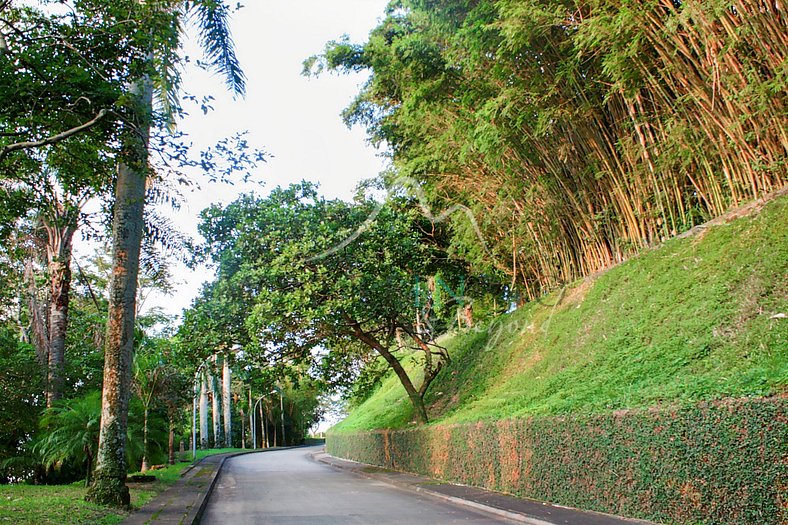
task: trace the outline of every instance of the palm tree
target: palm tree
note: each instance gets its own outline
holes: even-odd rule
[[[189,14],[198,23],[200,42],[213,68],[225,77],[230,90],[239,96],[245,91],[245,80],[237,60],[227,24],[229,10],[222,0],[204,0],[147,2],[126,0],[139,19],[132,40],[138,44],[139,62],[133,69],[139,74],[129,82],[127,116],[128,130],[121,145],[122,155],[117,172],[113,226],[113,270],[111,279],[102,400],[102,418],[95,479],[88,492],[87,499],[98,503],[124,507],[129,506],[129,493],[126,484],[125,442],[129,403],[134,336],[135,304],[140,251],[143,232],[145,190],[148,177],[149,134],[154,121],[154,93],[158,94],[161,107],[166,113],[176,107],[179,80],[177,50],[182,34],[182,22]]]
[[[90,484],[93,461],[95,457],[99,439],[100,399],[98,391],[81,398],[58,402],[44,412],[40,425],[43,433],[34,448],[41,458],[42,462],[46,468],[59,467],[67,463],[85,464],[86,474],[86,486]]]
[[[152,353],[139,353],[134,357],[133,372],[133,387],[143,406],[143,452],[140,472],[147,472],[149,465],[148,426],[150,410],[159,396],[163,393],[166,367],[159,354]]]

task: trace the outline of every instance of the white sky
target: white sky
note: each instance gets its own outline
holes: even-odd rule
[[[320,183],[322,193],[328,197],[349,198],[358,181],[375,176],[381,171],[384,162],[375,150],[366,144],[364,130],[357,128],[348,131],[339,115],[352,99],[366,79],[364,75],[339,76],[327,73],[316,79],[301,76],[303,59],[322,51],[326,42],[347,33],[353,42],[364,42],[371,30],[383,16],[387,0],[247,0],[244,7],[233,15],[231,26],[241,64],[248,79],[246,99],[233,100],[218,80],[196,68],[190,68],[184,78],[184,90],[198,96],[211,94],[215,97],[214,111],[204,116],[198,109],[178,128],[187,132],[198,150],[238,131],[249,130],[249,143],[275,156],[257,169],[253,179],[264,182],[265,186],[202,184],[202,190],[187,194],[181,210],[170,214],[178,228],[192,236],[197,236],[197,218],[200,211],[213,203],[228,204],[244,191],[266,193],[275,187],[304,179]],[[176,272],[176,293],[170,297],[151,296],[144,307],[162,306],[168,314],[178,314],[191,303],[202,283],[213,277],[206,268],[193,273],[180,266]],[[197,59],[200,55],[189,45],[185,53]]]

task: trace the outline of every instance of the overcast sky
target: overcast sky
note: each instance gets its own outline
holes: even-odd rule
[[[347,130],[339,115],[352,99],[366,79],[365,75],[340,76],[325,74],[318,79],[301,77],[302,60],[321,51],[326,42],[347,33],[355,43],[365,41],[370,31],[383,16],[387,0],[247,0],[245,7],[233,15],[231,26],[239,57],[248,80],[246,99],[233,100],[215,77],[191,67],[184,79],[184,90],[198,96],[208,94],[215,96],[214,111],[205,116],[197,110],[180,125],[180,130],[187,132],[197,148],[208,146],[237,131],[249,130],[249,143],[274,155],[254,173],[254,180],[264,182],[264,186],[248,185],[227,186],[204,184],[200,191],[186,194],[186,201],[179,212],[171,213],[177,227],[195,237],[198,212],[212,203],[228,204],[241,192],[253,190],[265,194],[275,187],[304,179],[320,183],[322,193],[329,197],[349,198],[358,181],[378,175],[384,165],[379,153],[365,143],[365,132],[361,129]],[[191,303],[202,283],[213,276],[204,269],[194,273],[180,266],[176,273],[177,293],[170,297],[152,297],[146,301],[145,308],[157,305],[163,307],[167,313],[178,314]],[[198,59],[196,50],[187,44],[186,54]]]

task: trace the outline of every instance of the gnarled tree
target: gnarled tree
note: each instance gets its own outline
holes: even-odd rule
[[[408,210],[392,203],[386,206],[363,199],[354,204],[320,199],[313,187],[306,183],[272,191],[268,198],[243,197],[224,209],[215,207],[205,211],[201,228],[225,286],[239,290],[254,298],[246,329],[259,348],[280,360],[310,359],[318,346],[338,353],[362,350],[377,352],[398,377],[412,402],[415,420],[423,423],[429,419],[422,399],[447,357],[446,352],[416,326],[414,286],[419,277],[432,274],[445,260],[429,230],[423,229],[423,218],[417,210]],[[421,364],[413,375],[408,373],[401,359],[415,352]]]

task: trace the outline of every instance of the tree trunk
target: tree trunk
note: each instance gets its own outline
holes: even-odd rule
[[[201,385],[199,405],[200,415],[200,448],[204,450],[209,448],[208,423],[207,383],[205,371],[201,375]]]
[[[275,422],[275,418],[272,427],[273,425],[273,447],[277,447],[278,445],[278,441],[277,436],[278,436],[277,432],[277,428]],[[270,411],[273,416],[273,409]]]
[[[168,464],[173,465],[175,464],[175,450],[174,446],[175,442],[175,420],[171,417],[169,419],[168,454]]]
[[[119,165],[116,184],[113,226],[113,257],[110,287],[102,398],[102,415],[95,478],[85,498],[96,503],[128,508],[130,500],[128,488],[125,484],[127,469],[125,453],[133,353],[137,285],[144,220],[144,206],[146,185],[148,140],[152,102],[152,83],[146,78],[131,86],[130,93],[135,99],[134,114],[137,120],[137,131],[128,133],[124,146],[124,160]]]
[[[232,435],[231,412],[231,373],[229,365],[229,361],[225,355],[223,362],[222,389],[222,407],[224,427],[224,443],[227,448],[232,447]]]
[[[65,363],[65,343],[67,327],[71,277],[72,241],[77,228],[77,219],[72,210],[68,210],[62,204],[57,203],[52,217],[46,217],[43,223],[48,235],[47,258],[50,280],[49,334],[48,339],[49,345],[47,369],[47,407],[51,407],[53,403],[62,397],[63,383],[63,374]]]
[[[264,404],[260,403],[260,430],[263,434],[263,438],[260,444],[261,449],[264,442],[267,449],[270,445],[268,442],[268,423],[263,415],[263,405]]]
[[[256,448],[256,426],[254,420],[254,408],[252,396],[252,390],[250,386],[249,391],[249,420],[250,438],[251,448],[254,449]]]
[[[86,456],[87,470],[86,475],[85,486],[88,487],[90,486],[92,470],[92,454],[87,444],[85,448]]]
[[[148,460],[148,428],[149,410],[147,406],[144,408],[143,425],[143,453],[141,466],[140,471],[144,473],[149,469]]]
[[[239,402],[239,413],[241,425],[241,448],[246,450],[246,433],[245,416],[244,411],[241,406]]]
[[[415,416],[419,424],[426,424],[428,420],[427,412],[422,397],[416,389],[407,373],[397,358],[373,336],[363,331],[358,323],[351,323],[354,330],[353,334],[357,339],[376,351],[383,357],[394,371],[405,390],[410,400],[414,410]]]
[[[213,444],[213,448],[221,448],[223,441],[221,438],[221,423],[220,402],[219,397],[221,393],[217,391],[216,384],[216,378],[213,374],[209,374],[209,382],[211,394],[212,414]]]
[[[49,334],[48,323],[48,317],[46,314],[47,306],[40,301],[36,284],[32,260],[28,260],[25,269],[24,278],[27,283],[28,303],[30,320],[28,329],[30,333],[26,341],[35,347],[37,359],[42,368],[42,372],[45,379],[48,373]]]
[[[413,407],[415,416],[418,423],[425,424],[429,421],[425,405],[422,397],[414,386],[407,373],[397,358],[393,355],[384,347],[378,344],[377,351],[387,362],[392,368],[405,389]]]

